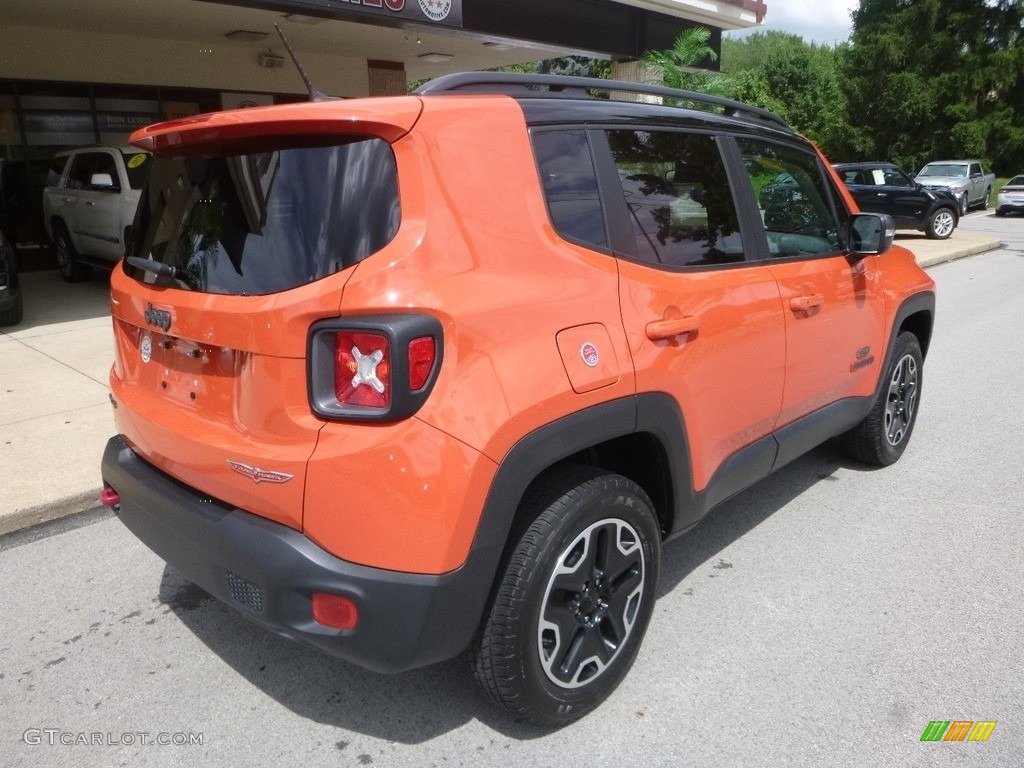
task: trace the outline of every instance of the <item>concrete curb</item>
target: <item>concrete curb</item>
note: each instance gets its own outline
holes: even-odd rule
[[[98,497],[100,492],[100,487],[94,489],[81,492],[8,514],[0,515],[0,536],[72,515],[87,511],[99,505]]]
[[[1006,246],[998,237],[969,232],[956,231],[950,240],[940,241],[926,239],[922,236],[898,237],[895,244],[913,252],[921,268],[925,268],[994,250]]]
[[[959,250],[944,257],[935,257],[923,259],[919,259],[919,264],[926,269],[932,266],[952,261],[1005,247],[1003,242],[996,240],[993,244],[987,245],[980,245]]]

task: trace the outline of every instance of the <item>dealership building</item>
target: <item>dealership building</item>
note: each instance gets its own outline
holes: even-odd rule
[[[346,97],[405,94],[408,82],[457,71],[476,70],[574,54],[612,60],[616,78],[636,79],[636,61],[647,50],[669,48],[681,31],[698,24],[711,30],[711,47],[720,48],[722,31],[756,27],[767,12],[762,0],[91,0],[1,0],[0,5],[0,159],[32,160],[32,185],[37,188],[45,179],[46,162],[58,151],[75,146],[124,143],[132,131],[151,122],[222,109],[287,102],[305,98],[306,88],[274,27],[280,27],[318,91]]]

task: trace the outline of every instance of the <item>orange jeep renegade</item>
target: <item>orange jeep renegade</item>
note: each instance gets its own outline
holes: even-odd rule
[[[117,429],[103,456],[104,499],[136,536],[195,583],[266,628],[372,670],[394,673],[467,653],[474,674],[488,694],[519,717],[548,727],[566,723],[594,709],[628,673],[651,617],[663,543],[692,527],[715,505],[836,435],[859,461],[886,466],[901,457],[913,430],[934,313],[934,284],[905,249],[892,246],[893,222],[882,214],[861,214],[823,156],[775,115],[743,104],[659,87],[572,78],[475,73],[441,77],[409,96],[284,105],[198,116],[141,129],[132,143],[155,154],[127,257],[112,277],[112,311],[117,353],[110,377]],[[593,88],[664,96],[677,106],[596,99]]]

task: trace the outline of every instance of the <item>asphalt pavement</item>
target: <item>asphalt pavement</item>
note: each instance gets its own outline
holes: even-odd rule
[[[0,451],[8,480],[0,485],[0,535],[95,508],[101,486],[99,467],[104,445],[115,430],[108,395],[108,375],[114,354],[109,301],[109,275],[101,273],[84,283],[66,284],[55,270],[21,274],[26,315],[22,323],[12,328],[0,328]],[[897,243],[911,250],[925,267],[996,249],[1002,241],[984,225],[992,212],[977,212],[966,217],[948,240],[930,240],[922,234],[898,233]]]
[[[371,766],[375,768],[866,768],[1018,768],[1024,754],[1024,629],[1020,502],[1024,490],[1024,358],[1017,354],[1024,303],[1024,218],[983,220],[1007,247],[933,268],[940,298],[935,330],[924,371],[924,394],[910,447],[896,465],[877,471],[844,457],[832,444],[816,448],[722,505],[693,530],[663,548],[657,604],[636,662],[617,690],[594,713],[559,731],[540,731],[506,715],[478,693],[463,659],[455,659],[397,675],[376,675],[268,632],[194,586],[138,541],[112,512],[98,509],[0,537],[0,764],[5,768],[72,768],[219,766]],[[921,737],[933,723],[987,723],[987,740],[926,742]]]

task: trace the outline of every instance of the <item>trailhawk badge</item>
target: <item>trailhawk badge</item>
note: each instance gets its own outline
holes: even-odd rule
[[[256,483],[265,482],[281,484],[286,482],[293,478],[293,474],[265,470],[247,465],[239,462],[228,459],[227,463],[232,470],[252,480]]]

